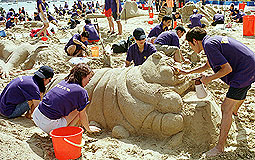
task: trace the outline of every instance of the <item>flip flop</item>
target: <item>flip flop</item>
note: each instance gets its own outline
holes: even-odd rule
[[[116,33],[113,31],[112,30],[111,35]]]

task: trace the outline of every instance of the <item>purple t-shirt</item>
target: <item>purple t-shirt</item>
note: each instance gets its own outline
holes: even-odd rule
[[[217,36],[212,37],[208,36],[204,37],[204,38],[202,42],[206,56],[207,56],[209,63],[211,67],[215,73],[219,71],[221,68],[220,66],[228,62],[232,68],[232,72],[225,76],[221,78],[224,82],[232,87],[237,88],[241,88],[246,87],[252,83],[255,82],[255,55],[253,51],[252,51],[246,46],[240,42],[236,40],[229,37]]]
[[[64,80],[59,83],[47,93],[46,94],[43,98],[42,102],[40,102],[39,107],[40,112],[50,119],[58,119],[62,117],[67,116],[73,111],[76,109],[81,112],[89,103],[89,99],[87,91],[78,84],[72,83],[68,83]]]
[[[74,43],[73,39],[77,39],[78,40],[84,44],[86,47],[88,45],[88,41],[82,42],[81,39],[81,35],[79,34],[75,34],[69,41],[66,45],[65,48],[67,48],[72,45],[76,45],[76,49],[79,47],[81,47],[81,45]]]
[[[117,5],[116,0],[111,0],[111,8],[112,12],[117,12]],[[122,9],[120,0],[119,1],[119,12],[120,14]]]
[[[11,16],[12,16],[15,14],[11,11],[9,11],[6,16],[7,21]]]
[[[179,38],[177,34],[175,33],[177,32],[171,31],[164,31],[166,32],[162,32],[157,38],[154,42],[156,44],[166,45],[173,46],[178,46],[176,47],[180,48],[179,42]]]
[[[9,19],[6,23],[6,29],[11,28],[13,26],[14,22],[14,20]]]
[[[157,37],[163,32],[168,30],[168,27],[165,27],[163,30],[163,24],[161,21],[161,24],[154,27],[150,32],[148,36],[149,37]]]
[[[89,23],[91,24],[88,24],[84,26],[85,30],[89,32],[89,36],[88,40],[99,40],[99,36],[97,31],[93,24]]]
[[[110,9],[111,7],[111,0],[105,0],[105,9],[106,11]]]
[[[21,76],[23,77],[19,77],[13,80],[5,87],[0,96],[0,113],[6,116],[8,116],[12,114],[12,113],[15,109],[17,105],[26,101],[35,100],[40,100],[40,91],[38,86],[37,83],[33,77],[34,76]]]
[[[213,20],[216,21],[224,21],[224,16],[225,15],[221,14],[218,13],[214,15]]]
[[[200,19],[202,19],[202,15],[200,14],[194,14],[190,16],[190,19],[192,27],[196,27],[197,26],[201,27],[202,26],[201,23]]]
[[[40,3],[41,5],[43,13],[44,12],[46,12],[46,9],[42,1],[43,0],[37,0],[37,9],[39,14],[41,12],[39,8]]]
[[[137,43],[134,44],[130,46],[127,52],[127,56],[126,60],[130,62],[133,60],[134,61],[134,65],[136,66],[140,65],[144,63],[148,57],[157,51],[154,45],[148,42],[145,42],[144,47],[144,49],[142,53],[139,51],[139,47],[138,47]]]
[[[41,19],[39,15],[39,14],[33,18],[35,19],[33,20],[37,21],[41,21]]]
[[[52,20],[56,20],[54,21],[59,22],[51,15],[49,15],[48,19],[50,23]]]

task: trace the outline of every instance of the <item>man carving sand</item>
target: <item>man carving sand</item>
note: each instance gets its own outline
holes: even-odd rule
[[[211,67],[215,73],[211,75],[207,76],[203,75],[201,79],[202,83],[207,84],[216,79],[221,78],[224,82],[230,86],[225,98],[221,106],[222,113],[222,117],[220,129],[220,134],[218,144],[212,149],[206,153],[206,157],[211,157],[216,156],[224,152],[224,145],[226,141],[228,134],[230,128],[232,123],[232,114],[237,115],[237,111],[244,101],[246,97],[247,91],[251,88],[251,84],[255,81],[255,54],[250,49],[240,42],[234,39],[227,37],[220,36],[216,36],[212,37],[208,36],[205,30],[199,27],[195,27],[189,31],[186,35],[186,39],[189,43],[189,44],[196,53],[200,53],[203,49],[207,57],[207,63],[203,66],[194,69],[189,71],[181,70],[180,69],[180,73],[184,74],[199,73],[203,72]]]

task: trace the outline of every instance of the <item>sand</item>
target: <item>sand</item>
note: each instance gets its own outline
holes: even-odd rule
[[[191,88],[188,93],[181,93],[177,94],[182,100],[181,111],[170,106],[171,112],[180,112],[183,119],[183,125],[182,130],[162,138],[154,132],[158,128],[143,130],[139,121],[128,120],[135,129],[128,128],[128,124],[124,121],[118,124],[114,122],[110,123],[111,119],[104,121],[100,121],[100,117],[90,117],[90,120],[96,121],[103,128],[102,133],[94,135],[83,134],[83,139],[87,142],[82,149],[82,159],[172,159],[199,159],[203,153],[213,147],[217,141],[219,131],[220,115],[220,107],[228,87],[220,80],[216,80],[206,86],[210,96],[203,100],[197,99],[194,92],[194,88]],[[30,38],[28,35],[35,25],[26,25],[20,24],[11,30],[7,31],[8,38],[1,38],[1,42],[9,48],[4,50],[0,45],[0,55],[1,63],[8,63],[9,56],[2,54],[3,50],[11,55],[15,49],[25,44],[33,46],[28,47],[33,50],[39,46],[46,46],[36,53],[36,58],[31,58],[32,62],[23,61],[18,65],[10,66],[8,78],[0,78],[0,92],[13,79],[21,75],[31,75],[42,65],[48,65],[52,67],[57,74],[66,74],[74,65],[68,61],[71,57],[67,57],[63,49],[65,44],[77,30],[59,31],[45,42],[41,41],[35,43],[35,38]],[[33,121],[27,119],[23,117],[12,119],[6,119],[0,116],[0,159],[55,159],[52,143],[50,137],[40,129],[34,125]],[[254,123],[255,119],[255,85],[250,89],[244,103],[239,110],[238,117],[233,117],[233,124],[226,145],[226,152],[222,155],[211,159],[255,159],[255,127]],[[104,41],[105,45],[115,43],[122,39],[126,39],[133,31],[137,27],[142,27],[148,35],[151,28],[157,24],[149,25],[147,22],[150,16],[139,16],[122,21],[123,27],[123,36],[107,35],[108,25],[106,18],[98,18],[101,35]],[[242,36],[242,24],[233,24],[232,29],[220,30],[210,26],[206,29],[209,35],[224,35],[232,37],[242,42],[254,51],[255,47],[254,39],[247,38]],[[201,66],[206,60],[205,55],[198,55],[193,52],[185,41],[183,36],[181,40],[182,45],[181,49],[185,56],[193,62],[192,67]],[[123,67],[126,55],[125,54],[111,54],[111,65],[113,69],[109,68],[104,70],[109,72],[109,74],[115,70],[122,71],[122,74],[131,77],[135,76],[131,74],[126,74]],[[153,104],[150,98],[156,98],[142,93],[150,93],[149,90],[137,92],[133,88],[135,82],[139,81],[139,77],[134,77],[138,79],[131,81],[127,81],[127,86],[132,96],[137,97],[136,101],[145,102],[149,104]],[[90,65],[93,69],[102,69],[106,61],[101,54],[100,57],[91,58]],[[165,109],[157,109],[164,114],[169,112],[168,108]],[[60,25],[65,26],[68,20],[61,20]],[[106,93],[111,93],[111,86],[105,88]],[[133,68],[134,72],[142,72],[141,68],[137,70]],[[102,90],[104,90],[102,86],[107,85],[106,81],[101,84]],[[30,49],[26,56],[33,55]],[[114,81],[109,77],[105,76],[104,79]],[[191,68],[191,65],[185,65],[184,68]],[[155,79],[154,83],[158,85],[160,82]],[[151,79],[145,77],[147,84]],[[26,64],[30,64],[28,68],[23,68]],[[96,90],[92,89],[90,93],[96,93]],[[94,115],[90,108],[88,112]],[[123,102],[126,99],[119,97]],[[102,101],[101,103],[105,104],[110,103]],[[127,119],[127,114],[122,116]],[[208,74],[213,73],[209,69]],[[127,93],[123,90],[122,95]],[[101,53],[101,46],[99,43],[100,51]],[[105,112],[107,112],[107,104],[106,108]],[[126,109],[133,109],[129,107]]]

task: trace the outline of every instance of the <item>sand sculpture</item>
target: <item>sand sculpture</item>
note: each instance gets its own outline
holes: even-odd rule
[[[192,140],[196,139],[196,143],[200,144],[214,140],[212,136],[216,134],[216,122],[211,116],[211,106],[207,103],[200,104],[200,111],[194,110],[187,115],[184,111],[189,104],[184,103],[183,97],[192,87],[192,83],[187,78],[177,74],[176,70],[172,67],[174,63],[172,59],[159,52],[157,52],[148,58],[146,62],[140,66],[124,68],[106,68],[95,70],[95,74],[87,86],[85,87],[88,92],[91,102],[87,109],[89,120],[97,122],[101,127],[112,131],[112,136],[118,138],[126,138],[130,135],[146,135],[162,139],[167,139],[167,143],[171,146],[175,146],[181,143],[184,135]],[[54,86],[63,79],[67,75],[60,75],[54,77],[47,90]],[[198,136],[203,133],[204,139],[198,140],[194,137]],[[200,131],[201,124],[203,128],[209,128],[208,130]],[[205,126],[202,125],[209,124]]]
[[[16,46],[13,42],[9,41],[1,41],[0,44],[0,67],[4,75],[4,76],[8,76],[9,73],[11,69],[13,69],[19,67],[24,70],[32,68],[36,60],[36,58],[38,54],[43,48],[48,47],[44,45],[39,46],[35,46],[28,43],[25,43],[18,46]]]
[[[212,6],[208,5],[202,5],[202,2],[197,2],[199,3],[194,4],[194,2],[190,2],[186,3],[183,7],[179,9],[180,14],[181,12],[182,18],[184,23],[189,23],[189,18],[193,13],[193,9],[197,9],[198,11],[198,13],[203,14],[205,17],[204,16],[201,20],[201,22],[207,25],[210,25],[211,21],[212,22],[214,14],[216,14],[216,11]]]
[[[148,11],[143,12],[143,11],[144,10],[138,9],[137,3],[134,1],[126,1],[123,7],[123,9],[121,13],[121,18],[122,20],[131,18],[141,16],[148,15]]]

